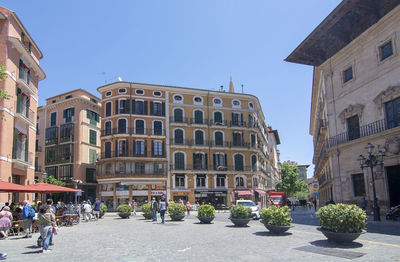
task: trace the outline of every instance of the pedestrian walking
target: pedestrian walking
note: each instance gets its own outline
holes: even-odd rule
[[[97,197],[96,200],[94,203],[93,214],[97,222],[98,218],[99,220],[100,213],[100,209],[101,203],[99,199]]]
[[[186,206],[187,212],[187,216],[190,216],[190,212],[192,208],[190,203],[191,202],[187,201]]]
[[[154,197],[153,196],[151,203],[151,207],[153,219],[153,221],[157,221],[157,214],[158,208],[158,204]]]
[[[317,206],[317,200],[315,199],[313,201],[314,209],[316,212]]]
[[[83,212],[84,212],[83,216],[85,221],[88,222],[90,217],[90,212],[91,214],[92,209],[91,205],[86,201],[84,201],[83,204],[84,204],[83,207]]]
[[[35,212],[27,200],[24,200],[23,203],[22,215],[23,223],[23,227],[25,234],[24,238],[31,238],[32,236],[32,222],[35,216]]]
[[[10,208],[9,206],[4,206],[2,209],[1,213],[0,211],[0,233],[5,240],[8,236],[8,232],[12,225],[11,221],[13,219],[11,211],[10,213]]]
[[[365,212],[366,208],[366,204],[367,205],[365,197],[364,196],[361,200],[360,205],[363,211],[364,210]]]
[[[56,226],[56,224],[55,215],[47,205],[43,204],[40,209],[40,212],[38,216],[38,222],[40,226],[39,229],[42,240],[42,253],[46,253],[51,251],[48,248],[50,243],[50,239],[51,239],[53,235],[53,231],[55,230]]]
[[[132,205],[133,215],[136,216],[136,204],[135,200],[132,200],[131,207]]]
[[[165,222],[165,214],[167,207],[167,205],[164,198],[162,198],[159,204],[160,214],[160,218],[161,216],[162,222],[160,223],[164,224]]]

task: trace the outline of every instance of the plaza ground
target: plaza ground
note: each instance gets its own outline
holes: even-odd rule
[[[217,213],[214,223],[210,225],[199,224],[194,212],[182,222],[172,222],[168,220],[163,224],[146,220],[140,215],[134,216],[129,219],[120,219],[116,213],[108,213],[102,220],[79,224],[73,227],[61,227],[59,235],[54,237],[55,246],[50,247],[51,253],[42,254],[36,245],[37,233],[30,239],[24,239],[20,237],[11,237],[7,240],[0,241],[0,252],[8,252],[8,257],[6,261],[105,261],[109,262],[152,261],[292,261],[313,261],[317,260],[332,261],[400,261],[400,223],[387,223],[379,224],[372,222],[368,224],[368,231],[352,244],[346,245],[329,244],[323,235],[317,230],[318,221],[314,213],[308,210],[293,211],[294,226],[287,234],[280,236],[271,235],[259,221],[255,220],[250,222],[249,227],[241,228],[234,227],[228,219],[229,213]]]

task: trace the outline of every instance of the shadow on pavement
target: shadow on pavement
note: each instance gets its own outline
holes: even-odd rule
[[[40,247],[36,245],[33,245],[29,246],[25,247],[25,248],[36,249],[40,248]]]
[[[367,232],[370,233],[384,234],[389,235],[393,235],[400,236],[400,222],[389,222],[383,221],[381,222],[367,222],[366,229]]]
[[[225,225],[225,227],[232,228],[240,228],[238,229],[243,228],[247,228],[251,226],[247,225],[242,227],[238,227],[234,225]]]
[[[292,233],[290,232],[285,232],[281,234],[274,234],[268,231],[260,231],[258,232],[254,232],[253,234],[257,236],[268,236],[275,237],[292,235]]]
[[[195,222],[193,224],[202,225],[206,225],[215,224],[213,222],[206,224],[208,223]]]
[[[318,240],[310,242],[311,245],[319,247],[330,248],[338,248],[345,249],[360,248],[364,245],[358,242],[344,243],[339,243],[331,242],[327,240]]]
[[[31,251],[20,253],[23,254],[35,254],[42,253],[42,252],[41,248],[40,250],[35,251]]]

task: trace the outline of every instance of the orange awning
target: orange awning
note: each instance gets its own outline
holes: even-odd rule
[[[240,196],[252,196],[253,194],[251,191],[247,190],[237,190],[236,192],[240,198]]]
[[[260,196],[264,196],[267,194],[265,192],[261,190],[255,189],[255,190]]]
[[[33,192],[42,193],[52,193],[71,192],[83,192],[82,190],[65,187],[55,185],[51,184],[43,183],[37,183],[35,184],[24,186],[33,190]]]
[[[0,192],[35,192],[34,190],[23,185],[22,185],[0,181]]]

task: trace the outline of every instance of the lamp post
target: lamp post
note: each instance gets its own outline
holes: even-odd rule
[[[72,180],[72,181],[74,184],[74,189],[78,189],[78,184],[80,184],[84,183],[80,180]],[[78,196],[77,192],[75,192],[75,206],[77,203],[77,196]]]
[[[373,194],[373,199],[374,197],[373,203],[374,221],[380,221],[380,209],[378,205],[378,200],[376,196],[375,180],[373,170],[374,166],[380,165],[382,168],[383,166],[385,154],[382,150],[379,150],[377,154],[373,154],[373,152],[374,146],[370,143],[368,143],[365,149],[367,149],[368,155],[366,158],[361,154],[357,160],[361,161],[360,162],[360,166],[362,171],[365,167],[367,168],[369,167],[371,171],[372,180]]]

